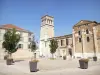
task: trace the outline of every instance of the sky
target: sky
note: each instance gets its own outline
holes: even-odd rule
[[[74,25],[81,20],[87,20],[100,22],[100,0],[0,0],[0,25],[7,24],[13,24],[19,27],[32,31],[35,35],[36,39],[39,40],[40,35],[40,31],[41,17],[47,14],[51,16],[54,16],[54,22],[55,36],[60,36],[70,34],[72,33],[72,29],[73,25]]]

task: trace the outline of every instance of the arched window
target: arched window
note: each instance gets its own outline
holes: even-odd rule
[[[87,42],[91,41],[90,40],[89,36],[88,38],[87,36]]]
[[[81,42],[81,38],[79,38],[79,42]]]
[[[86,34],[89,34],[88,28],[86,31]]]
[[[81,35],[81,33],[82,32],[78,31],[78,34]]]
[[[19,44],[19,48],[23,48],[23,44]]]
[[[66,39],[66,45],[68,45],[68,39]]]
[[[72,49],[70,48],[68,49],[70,56],[72,56]]]
[[[49,25],[51,21],[52,20],[49,20]]]
[[[47,18],[47,23],[49,23],[49,20]]]
[[[62,38],[61,42],[61,46],[65,45],[64,44],[64,40]]]
[[[51,19],[51,23],[52,25],[52,21]]]

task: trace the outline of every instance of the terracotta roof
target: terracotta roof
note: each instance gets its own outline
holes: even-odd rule
[[[68,38],[72,38],[72,34],[68,34],[68,35],[59,36],[51,38],[48,39],[54,39],[52,38],[57,39]]]
[[[9,29],[15,28],[17,30],[21,31],[25,31],[30,32],[30,31],[23,29],[19,27],[12,24],[4,24],[6,25],[1,25],[0,28]]]
[[[80,21],[76,24],[73,26],[78,26],[91,23],[98,23],[95,21],[90,21],[86,20],[82,20]]]
[[[72,37],[72,34],[67,34],[69,35],[58,36],[53,38],[59,38],[68,37],[68,38]]]

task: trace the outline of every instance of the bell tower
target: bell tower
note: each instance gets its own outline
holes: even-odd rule
[[[46,15],[42,17],[41,20],[41,24],[40,37],[40,55],[44,56],[48,56],[49,50],[50,52],[49,47],[49,43],[48,39],[54,37],[54,17],[47,15]]]
[[[49,38],[54,37],[54,18],[51,16],[46,15],[42,17],[41,20],[41,28],[40,35],[40,39],[44,39],[44,36],[47,35],[48,37]]]

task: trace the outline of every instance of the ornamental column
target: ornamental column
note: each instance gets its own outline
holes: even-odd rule
[[[86,57],[85,54],[85,50],[86,48],[85,43],[86,43],[85,40],[86,42],[85,37],[86,37],[84,29],[82,29],[82,58]]]
[[[98,53],[98,49],[97,38],[96,33],[97,35],[97,31],[95,27],[93,27],[93,31],[94,37],[93,35],[94,41],[94,53],[95,51],[94,56],[95,56],[99,55],[96,53]]]
[[[74,34],[72,34],[73,42],[73,59],[75,56],[75,33],[74,28],[72,33]]]

